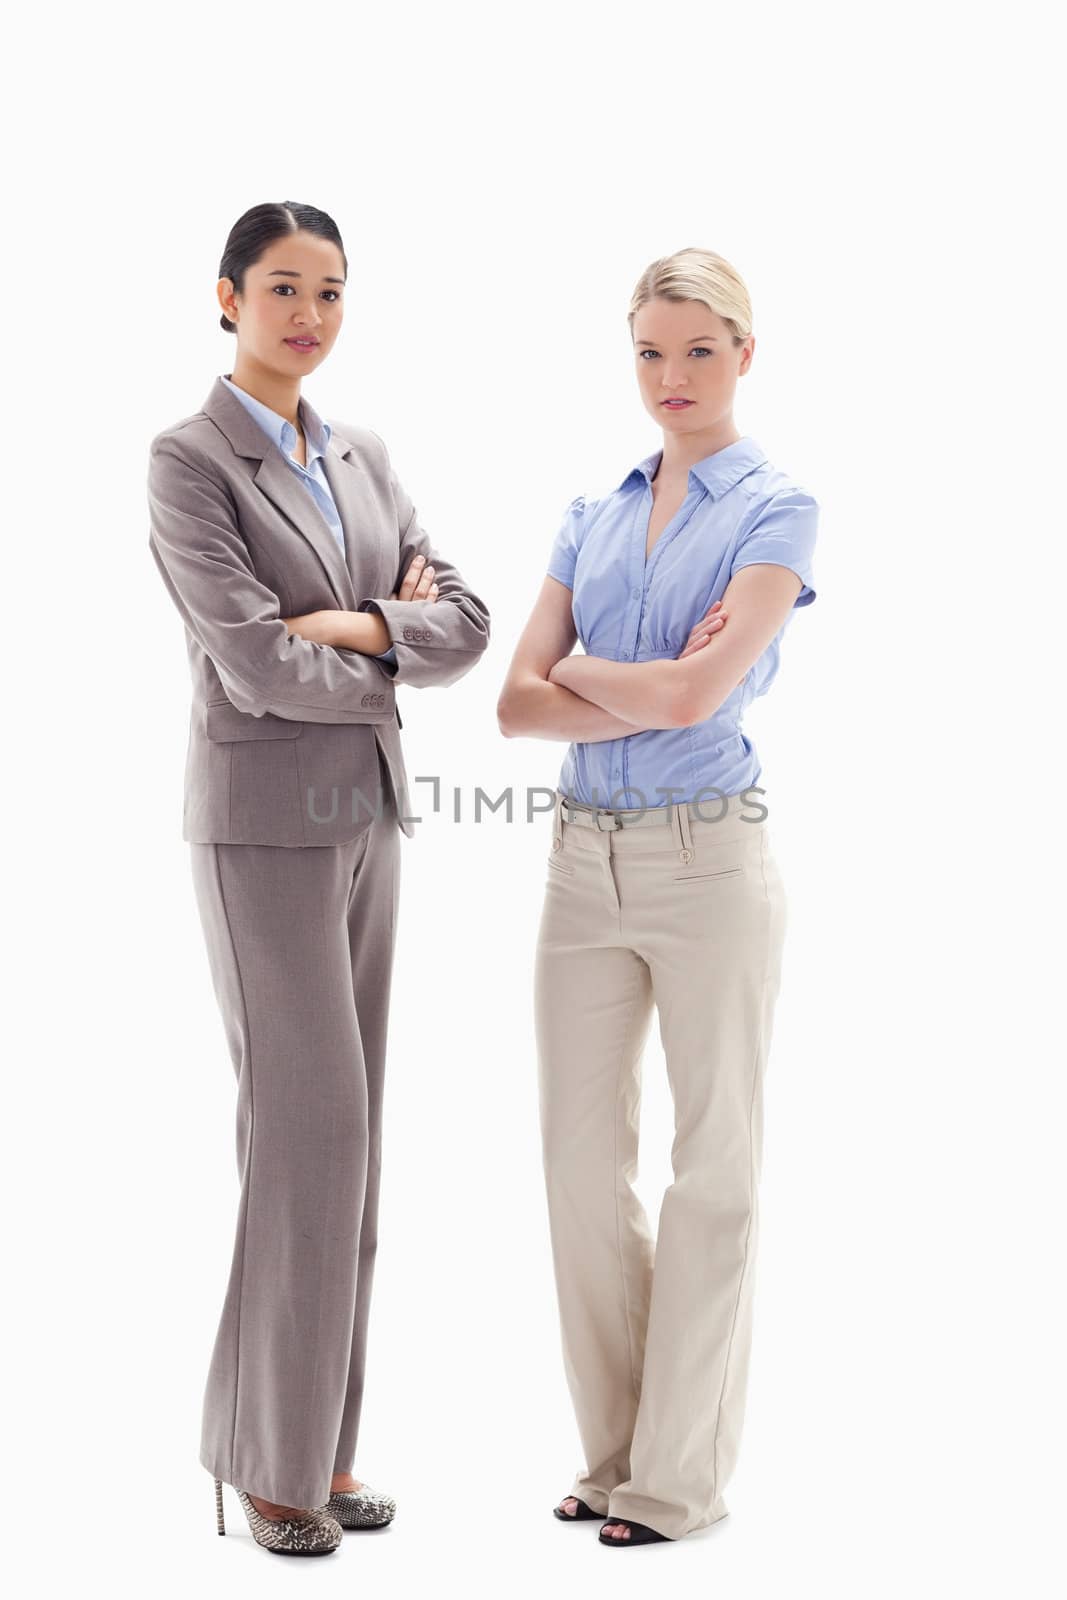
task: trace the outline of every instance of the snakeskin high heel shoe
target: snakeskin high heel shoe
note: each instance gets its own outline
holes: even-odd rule
[[[279,1519],[268,1518],[259,1512],[246,1492],[232,1485],[245,1513],[254,1539],[261,1546],[275,1553],[302,1555],[321,1555],[335,1550],[343,1539],[342,1528],[334,1517],[319,1508],[303,1512],[298,1516]],[[218,1530],[219,1535],[225,1534],[221,1480],[214,1479]]]
[[[383,1527],[392,1520],[396,1511],[396,1502],[392,1497],[377,1492],[365,1483],[359,1491],[333,1491],[325,1505],[317,1509],[336,1518],[342,1528],[350,1530]]]

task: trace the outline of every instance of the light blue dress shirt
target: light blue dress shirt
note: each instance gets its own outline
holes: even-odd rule
[[[663,455],[661,449],[639,462],[612,492],[596,500],[579,495],[567,509],[551,552],[547,573],[573,590],[572,614],[585,653],[621,663],[677,658],[691,629],[725,590],[733,573],[748,564],[769,563],[790,567],[804,582],[793,610],[815,600],[812,565],[819,506],[812,495],[770,464],[755,439],[745,436],[690,467],[686,499],[659,536],[646,563],[645,545],[653,499],[651,481]],[[794,613],[712,717],[689,727],[646,730],[611,741],[575,742],[567,748],[558,787],[576,802],[620,809],[705,799],[704,814],[717,816],[717,791],[732,796],[757,783],[763,771],[755,748],[741,729],[745,709],[768,690],[778,671],[781,639]]]
[[[329,424],[316,413],[306,398],[302,396],[307,425],[305,429],[307,462],[306,468],[291,455],[297,441],[297,431],[288,420],[233,383],[228,375],[222,375],[223,380],[277,447],[290,467],[307,488],[339,545],[345,555],[345,534],[322,463],[332,432]],[[396,648],[391,646],[386,652],[373,656],[377,660],[396,665]]]

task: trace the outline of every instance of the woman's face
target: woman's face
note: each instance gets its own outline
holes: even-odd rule
[[[343,318],[344,269],[340,251],[334,242],[300,231],[272,243],[257,262],[246,270],[244,294],[234,296],[232,280],[224,277],[218,281],[218,295],[223,312],[237,324],[237,340],[242,360],[252,360],[274,374],[291,379],[309,374],[325,359],[339,334]],[[306,338],[315,342],[303,348],[289,341]]]
[[[737,379],[751,364],[755,341],[751,334],[740,346],[735,346],[724,320],[698,300],[672,301],[657,297],[645,303],[634,316],[632,332],[639,387],[645,408],[663,429],[679,434],[698,433],[730,419]],[[674,408],[663,402],[675,397],[691,402]]]

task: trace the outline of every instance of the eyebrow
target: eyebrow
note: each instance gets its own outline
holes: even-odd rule
[[[714,343],[719,342],[716,336],[696,336],[686,341],[686,343]],[[655,345],[655,341],[634,341],[638,345]]]
[[[273,269],[267,276],[279,275],[298,278],[302,277],[302,273],[283,269]],[[324,276],[322,281],[328,283],[344,284],[345,280],[341,278]]]

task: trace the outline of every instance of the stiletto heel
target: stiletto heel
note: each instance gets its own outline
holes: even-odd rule
[[[296,1516],[274,1519],[260,1514],[247,1492],[231,1484],[245,1513],[254,1539],[258,1544],[274,1553],[301,1555],[318,1555],[333,1552],[342,1541],[343,1531],[337,1520],[322,1509],[311,1509]],[[225,1534],[222,1498],[222,1480],[214,1479],[218,1534]]]

